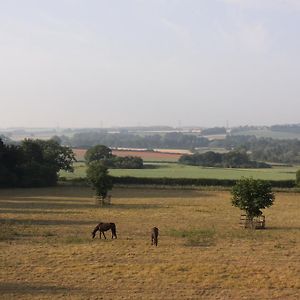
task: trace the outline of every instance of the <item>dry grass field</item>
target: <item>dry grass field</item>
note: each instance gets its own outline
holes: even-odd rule
[[[144,189],[113,189],[112,194],[112,207],[96,208],[89,188],[56,187],[58,188],[5,190],[0,190],[0,294],[1,299],[300,299],[300,195],[291,193],[277,193],[275,205],[265,212],[267,229],[253,231],[240,228],[238,224],[240,211],[230,205],[230,194],[226,192]],[[90,231],[100,221],[114,221],[117,226],[118,240],[111,240],[108,232],[108,240],[91,239]],[[157,248],[150,245],[150,230],[154,225],[160,228],[159,244]]]

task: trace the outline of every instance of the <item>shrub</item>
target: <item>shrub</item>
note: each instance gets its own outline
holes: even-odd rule
[[[252,178],[243,178],[238,181],[232,189],[231,194],[232,192],[232,205],[240,208],[240,209],[245,211],[249,220],[252,221],[254,217],[262,215],[261,209],[269,207],[274,203],[275,196],[271,189],[271,184],[265,181],[260,180],[256,180]]]

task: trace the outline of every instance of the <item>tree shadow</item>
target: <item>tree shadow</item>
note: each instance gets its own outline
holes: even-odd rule
[[[165,165],[153,164],[144,164],[143,170],[144,169],[155,169],[166,168],[166,167]]]
[[[285,226],[280,227],[276,226],[266,226],[265,230],[266,229],[267,230],[282,231],[300,231],[300,227],[288,226],[285,227]]]
[[[63,203],[55,201],[28,201],[28,198],[23,201],[19,199],[18,201],[10,201],[8,198],[7,201],[0,201],[0,209],[12,209],[16,208],[21,209],[77,209],[88,208],[92,208],[95,206],[93,202],[91,200],[88,204],[88,202],[81,201],[82,204],[78,203],[66,203],[68,202]]]
[[[113,197],[119,198],[121,199],[125,198],[129,199],[142,198],[155,198],[153,199],[162,198],[183,198],[181,199],[187,198],[189,199],[194,198],[198,198],[199,200],[202,198],[208,198],[215,197],[214,192],[209,192],[196,190],[188,189],[169,188],[157,188],[153,189],[140,186],[142,187],[128,187],[124,188],[122,193],[122,188],[117,189],[114,195],[114,192],[112,192]]]
[[[26,293],[35,294],[48,293],[53,294],[69,292],[77,290],[79,290],[74,288],[70,289],[69,287],[59,286],[48,285],[42,284],[43,283],[37,285],[21,283],[6,283],[0,282],[0,292],[3,294],[13,293],[14,294],[28,294]]]
[[[125,203],[127,204],[113,204],[110,206],[107,207],[110,208],[108,207],[119,209],[153,209],[164,208],[164,206],[163,205],[155,204],[129,204]]]
[[[75,212],[70,211],[58,210],[52,210],[52,208],[50,208],[47,210],[35,210],[27,209],[27,210],[15,208],[16,209],[1,209],[1,206],[0,208],[0,212],[2,213],[15,214],[19,214],[19,215],[23,214],[27,215],[25,214],[52,214],[54,215],[65,214],[69,215],[73,213],[77,214],[81,214],[84,212],[73,211]]]
[[[85,220],[53,220],[33,219],[19,219],[11,218],[8,218],[4,219],[0,219],[0,224],[11,225],[41,225],[39,226],[48,225],[89,225],[97,223],[97,220],[83,221]]]

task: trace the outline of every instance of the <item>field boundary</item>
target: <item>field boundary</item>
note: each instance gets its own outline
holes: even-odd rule
[[[164,177],[160,178],[148,177],[140,177],[122,176],[118,177],[116,176],[112,176],[113,183],[117,185],[126,186],[161,186],[184,187],[220,187],[229,188],[235,185],[238,180],[234,179],[221,179],[199,178],[174,178]],[[294,180],[262,180],[271,184],[272,188],[276,188],[291,189],[296,188],[296,184]],[[60,184],[64,185],[77,186],[88,186],[87,178],[76,178],[60,181]]]

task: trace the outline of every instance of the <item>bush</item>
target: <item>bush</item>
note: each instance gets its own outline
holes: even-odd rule
[[[255,217],[262,215],[262,209],[272,206],[275,198],[275,196],[271,189],[271,184],[268,182],[260,180],[256,180],[252,178],[243,178],[238,181],[232,189],[231,193],[232,195],[232,205],[237,207],[245,211],[250,221]]]

